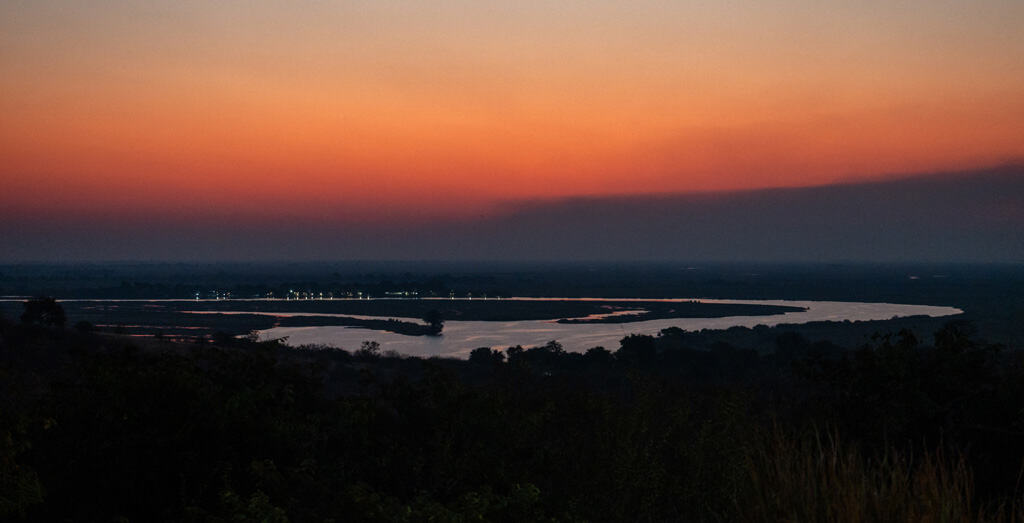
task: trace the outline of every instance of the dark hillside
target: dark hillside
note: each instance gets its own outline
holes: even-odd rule
[[[927,340],[900,333],[879,337],[864,347],[846,348],[780,332],[772,355],[720,342],[710,350],[691,348],[690,333],[667,331],[658,337],[633,336],[614,351],[595,349],[585,354],[565,353],[557,344],[500,353],[480,348],[468,361],[415,359],[383,355],[373,343],[354,353],[311,347],[299,349],[227,339],[215,344],[189,344],[82,333],[67,329],[15,324],[8,320],[0,324],[0,482],[0,517],[24,521],[171,520],[315,520],[440,521],[778,519],[789,513],[802,520],[849,519],[963,519],[1020,513],[1021,490],[1015,486],[1024,456],[1024,371],[1020,352],[977,342],[968,324],[949,323]]]

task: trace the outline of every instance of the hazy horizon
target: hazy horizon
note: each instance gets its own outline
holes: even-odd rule
[[[269,261],[404,260],[613,261],[902,262],[1024,263],[1024,166],[1005,166],[979,171],[910,176],[892,180],[807,187],[690,194],[588,197],[511,202],[496,214],[439,222],[410,220],[397,224],[338,225],[329,221],[269,219],[262,223],[139,217],[134,221],[118,216],[105,220],[86,217],[75,222],[50,216],[17,216],[3,221],[0,262],[77,261]]]

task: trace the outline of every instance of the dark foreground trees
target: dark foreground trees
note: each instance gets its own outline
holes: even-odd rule
[[[0,336],[0,520],[51,521],[252,521],[426,521],[921,520],[950,521],[1022,514],[1017,480],[1024,451],[1024,378],[1019,354],[978,343],[965,328],[940,332],[933,345],[896,335],[836,356],[790,337],[779,341],[788,350],[785,361],[724,345],[711,352],[688,350],[675,335],[628,339],[619,350],[567,353],[556,343],[502,353],[478,348],[467,362],[388,357],[372,346],[358,353],[318,348],[295,349],[234,339],[200,346],[2,324]]]

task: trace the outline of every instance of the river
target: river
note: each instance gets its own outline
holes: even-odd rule
[[[665,328],[676,327],[687,330],[724,329],[737,326],[752,327],[759,325],[795,324],[819,321],[853,321],[884,320],[896,317],[919,316],[939,317],[960,314],[961,310],[954,307],[879,303],[821,301],[699,299],[706,303],[758,304],[802,307],[806,310],[773,315],[663,319],[623,323],[560,324],[550,320],[508,321],[446,321],[442,336],[409,336],[383,331],[352,327],[328,326],[304,327],[278,327],[258,332],[261,340],[284,338],[288,345],[324,344],[351,350],[358,349],[363,341],[370,340],[379,342],[383,350],[392,350],[405,355],[426,357],[435,356],[466,358],[473,349],[480,347],[504,348],[515,345],[538,346],[555,339],[569,352],[583,352],[592,347],[601,346],[614,351],[623,337],[630,334],[656,334]],[[651,299],[615,300],[610,301],[656,301]],[[574,298],[578,300],[598,300],[593,298]],[[561,300],[568,298],[547,298]]]

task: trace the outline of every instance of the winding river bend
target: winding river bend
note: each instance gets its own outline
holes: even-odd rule
[[[805,308],[805,310],[774,315],[661,319],[624,323],[559,324],[551,320],[506,321],[446,321],[442,336],[408,336],[389,332],[353,327],[324,326],[308,327],[280,327],[259,331],[260,340],[285,338],[288,345],[322,344],[354,350],[365,340],[379,341],[383,350],[393,350],[406,355],[427,357],[434,356],[466,358],[473,349],[480,347],[503,348],[516,345],[529,346],[542,345],[552,340],[560,342],[567,351],[582,352],[597,345],[615,351],[620,339],[629,334],[656,334],[665,328],[676,327],[687,330],[724,329],[737,326],[752,327],[759,325],[796,324],[820,321],[860,321],[892,319],[896,317],[923,316],[939,317],[959,314],[963,311],[954,307],[901,304],[822,301],[699,299],[705,303],[779,305]],[[612,301],[592,298],[506,298],[510,300],[577,300]],[[662,301],[647,299],[616,299],[614,301]]]

